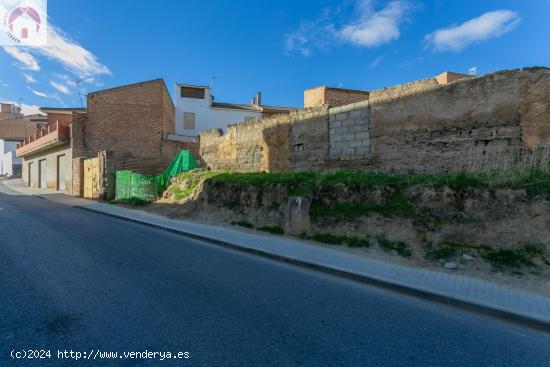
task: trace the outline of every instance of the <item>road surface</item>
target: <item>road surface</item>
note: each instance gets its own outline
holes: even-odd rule
[[[497,366],[550,366],[550,335],[480,315],[231,250],[138,224],[58,204],[37,197],[0,194],[0,366],[61,366],[65,365],[136,366]],[[44,359],[12,359],[11,354],[30,351]],[[111,359],[99,359],[106,352],[119,353]],[[161,352],[170,352],[173,358],[162,360]],[[142,358],[130,358],[129,352],[140,352]]]

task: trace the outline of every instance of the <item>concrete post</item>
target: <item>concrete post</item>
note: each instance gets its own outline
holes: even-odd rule
[[[288,207],[286,228],[286,232],[290,234],[296,235],[300,235],[303,233],[308,233],[311,228],[311,223],[309,213],[310,209],[311,201],[308,197],[300,196],[293,196],[288,198]]]

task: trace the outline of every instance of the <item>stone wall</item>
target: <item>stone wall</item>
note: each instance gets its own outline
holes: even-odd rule
[[[503,71],[475,78],[465,78],[441,85],[433,78],[370,92],[369,100],[335,108],[319,107],[296,112],[288,116],[277,116],[269,119],[252,121],[230,126],[226,135],[218,130],[201,133],[201,154],[206,164],[213,169],[227,169],[241,172],[340,169],[367,169],[385,171],[405,171],[432,172],[513,167],[526,149],[543,149],[550,144],[550,68],[526,68],[522,70]]]
[[[324,106],[297,111],[293,111],[289,114],[276,115],[268,119],[246,121],[242,123],[229,125],[225,135],[220,128],[200,132],[200,156],[207,166],[215,170],[230,170],[244,172],[259,172],[263,171],[280,172],[291,170],[308,169],[312,167],[322,167],[325,160],[328,146],[328,108]]]

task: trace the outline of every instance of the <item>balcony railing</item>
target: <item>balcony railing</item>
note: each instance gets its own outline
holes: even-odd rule
[[[54,146],[69,140],[70,134],[69,126],[58,122],[53,125],[48,125],[46,128],[38,130],[35,135],[27,138],[21,143],[17,145],[16,154],[19,157],[29,153],[38,151],[50,146]]]

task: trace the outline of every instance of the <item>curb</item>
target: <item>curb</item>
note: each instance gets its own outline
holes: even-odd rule
[[[475,301],[451,294],[442,292],[437,292],[430,289],[416,287],[383,278],[370,275],[356,273],[345,269],[332,267],[272,253],[213,238],[207,236],[165,226],[112,213],[108,213],[97,209],[77,205],[71,207],[140,224],[203,241],[226,248],[289,264],[358,282],[402,293],[446,305],[497,318],[542,331],[550,333],[550,318],[544,318],[529,314],[518,313],[511,310],[494,305]],[[43,199],[50,200],[40,195],[35,195]]]

